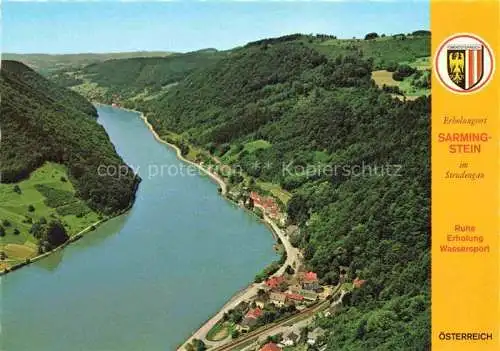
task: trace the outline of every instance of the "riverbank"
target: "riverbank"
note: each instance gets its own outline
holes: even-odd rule
[[[130,202],[126,208],[112,216],[108,216],[88,226],[75,234],[71,235],[67,241],[55,248],[47,252],[38,255],[31,258],[27,258],[24,262],[19,263],[6,269],[0,270],[0,276],[7,275],[5,274],[11,273],[29,265],[47,257],[53,254],[62,250],[69,245],[79,240],[88,234],[96,230],[98,226],[114,218],[116,218],[125,214],[131,209],[135,201],[138,188],[141,181],[141,177],[137,177],[137,179],[134,184],[133,195]]]
[[[133,190],[134,194],[131,201],[127,207],[123,210],[119,212],[115,215],[106,217],[92,224],[80,231],[73,235],[65,242],[59,246],[49,251],[31,258],[26,259],[26,261],[17,264],[9,268],[0,271],[0,276],[2,276],[11,273],[29,265],[47,257],[53,254],[62,250],[69,245],[79,240],[90,233],[96,230],[98,226],[114,218],[116,218],[125,214],[131,209],[135,201],[135,195],[141,180],[139,178],[135,185]]]
[[[0,271],[0,276],[8,274],[34,263],[51,255],[62,250],[69,245],[79,240],[90,233],[96,230],[98,226],[112,219],[123,215],[130,210],[132,205],[125,210],[114,216],[107,217],[100,220],[90,225],[79,232],[73,235],[65,242],[52,250],[36,256],[32,258],[28,258],[26,261],[13,266],[7,269]]]
[[[82,349],[93,350],[115,348],[119,349],[174,350],[235,294],[250,283],[261,269],[278,258],[273,247],[275,242],[268,228],[256,220],[258,215],[243,210],[217,193],[218,185],[200,171],[178,159],[175,151],[156,140],[138,114],[99,105],[99,122],[105,129],[116,150],[126,163],[134,167],[142,180],[134,205],[126,215],[103,224],[92,234],[46,259],[6,277],[3,298],[6,306],[3,327],[9,334],[4,343],[8,349],[52,349],[56,340],[59,348],[72,349],[72,345],[80,345]],[[150,176],[150,165],[182,167],[184,173]],[[35,291],[43,285],[43,293],[32,299],[29,291]],[[75,233],[95,222],[97,218],[70,233]],[[123,330],[135,331],[124,337]],[[62,333],[67,336],[62,339],[57,337]],[[148,335],[147,340],[136,335]],[[158,133],[171,142],[166,134]],[[73,313],[68,315],[68,305]],[[190,153],[187,158],[194,161]],[[207,159],[204,168],[210,164]]]
[[[206,335],[221,318],[225,313],[234,308],[242,302],[249,299],[257,294],[258,290],[262,287],[264,283],[253,283],[248,286],[237,293],[213,316],[209,319],[182,344],[178,350],[184,350],[187,345],[195,339],[201,339],[208,345],[215,344],[206,340]],[[281,266],[271,277],[283,275],[288,266],[294,267],[298,267],[301,259],[300,251],[296,248],[292,246],[285,232],[271,219],[264,214],[262,221],[269,227],[271,231],[284,247],[287,257],[285,261]],[[218,174],[211,172],[200,165],[187,159],[183,156],[180,148],[176,145],[170,143],[162,139],[148,120],[146,116],[142,112],[128,109],[123,109],[133,112],[138,113],[157,141],[163,144],[167,145],[175,150],[178,159],[196,167],[206,174],[220,186],[221,194],[224,195],[227,193],[227,185],[224,180]]]
[[[28,258],[23,262],[18,263],[10,267],[0,270],[0,276],[2,276],[11,273],[29,265],[47,257],[53,254],[62,250],[69,245],[79,240],[91,232],[95,231],[98,226],[114,218],[116,218],[127,213],[132,207],[135,201],[138,188],[141,181],[141,178],[137,176],[133,186],[132,194],[130,202],[127,207],[113,215],[105,217],[100,220],[93,223],[75,234],[71,235],[66,242],[51,250],[42,254],[37,255],[33,257]]]
[[[51,255],[52,254],[62,250],[68,245],[80,239],[87,233],[96,229],[98,225],[99,225],[108,220],[112,217],[103,219],[92,224],[76,234],[72,236],[64,243],[50,251],[44,253],[36,256],[32,258],[27,258],[26,262],[20,263],[0,272],[0,276],[5,275],[33,263],[38,261]]]
[[[258,291],[262,287],[264,283],[252,283],[238,292],[226,302],[216,314],[211,317],[182,344],[178,350],[185,350],[185,346],[190,343],[193,339],[201,339],[208,345],[215,344],[206,340],[206,335],[212,328],[222,317],[226,312],[235,307],[243,301],[247,300],[256,295]],[[180,160],[195,167],[211,178],[219,187],[222,195],[226,195],[228,186],[221,176],[188,159],[183,156],[180,148],[176,145],[168,142],[160,137],[143,112],[135,110],[119,107],[120,109],[132,112],[137,113],[148,128],[157,142],[168,146],[176,151],[176,157]],[[272,276],[276,276],[283,275],[288,266],[294,267],[298,267],[301,260],[301,256],[299,250],[293,247],[285,233],[274,221],[264,214],[262,221],[271,231],[274,237],[278,239],[284,247],[287,257],[285,261],[280,267]],[[94,103],[97,105],[106,105],[104,104]],[[232,201],[226,197],[228,201]]]
[[[256,295],[265,283],[252,283],[247,286],[236,293],[220,308],[218,312],[201,325],[177,350],[186,350],[186,346],[195,339],[203,340],[207,346],[218,346],[226,341],[218,342],[210,342],[205,338],[208,333],[229,310],[233,309],[242,302],[248,300]],[[285,261],[281,266],[271,277],[283,275],[288,266],[294,267],[298,267],[301,260],[300,251],[292,246],[286,234],[274,221],[264,214],[262,220],[271,231],[274,237],[278,239],[284,247],[287,257]],[[154,136],[155,140],[172,148],[176,151],[176,155],[178,159],[191,165],[197,168],[210,177],[215,182],[219,185],[222,195],[226,195],[228,186],[222,177],[217,174],[206,169],[201,165],[185,158],[182,154],[181,149],[176,145],[168,142],[160,137],[143,112],[135,110],[119,107],[122,109],[139,114],[140,117]],[[226,197],[227,200],[232,201]]]
[[[206,336],[211,329],[221,320],[225,313],[239,305],[240,303],[248,300],[258,294],[258,290],[264,288],[265,282],[253,283],[248,286],[237,293],[213,316],[209,319],[184,342],[176,351],[185,351],[187,345],[195,339],[202,340],[207,346],[214,347],[219,346],[228,341],[226,340],[213,342],[206,339]],[[301,257],[299,250],[292,246],[283,230],[278,227],[275,222],[265,215],[263,221],[274,233],[281,241],[284,246],[287,256],[286,260],[276,272],[269,277],[280,276],[284,274],[288,266],[295,267],[300,263]]]
[[[180,148],[176,145],[168,142],[161,138],[150,123],[142,112],[126,109],[126,110],[138,113],[140,114],[140,118],[142,119],[157,141],[163,144],[167,145],[175,150],[178,159],[195,167],[200,170],[207,175],[218,184],[221,190],[221,194],[224,195],[227,193],[227,185],[223,179],[219,175],[204,168],[201,165],[189,160],[182,155]]]
[[[227,185],[225,181],[217,174],[206,169],[201,165],[190,160],[184,157],[181,150],[177,145],[170,143],[165,140],[161,138],[147,118],[143,112],[119,106],[113,106],[114,108],[118,108],[127,111],[139,114],[140,117],[153,135],[155,140],[170,147],[176,151],[176,155],[178,159],[195,167],[200,170],[218,184],[221,190],[221,194],[224,195],[227,193]],[[111,106],[98,102],[93,102],[94,105]]]
[[[194,166],[205,173],[219,185],[221,190],[221,194],[224,195],[227,193],[227,184],[219,175],[204,168],[200,165],[183,157],[181,150],[177,145],[168,142],[161,138],[154,128],[142,112],[134,110],[119,107],[122,109],[133,112],[138,113],[157,141],[170,147],[176,150],[177,158],[184,162]],[[270,218],[264,214],[262,220],[271,230],[275,237],[281,241],[287,254],[287,259],[284,264],[275,274],[281,273],[282,274],[289,263],[292,266],[297,263],[300,256],[299,250],[293,247],[282,229]]]

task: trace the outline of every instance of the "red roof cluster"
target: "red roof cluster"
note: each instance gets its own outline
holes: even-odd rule
[[[249,318],[258,319],[262,314],[262,310],[260,308],[257,308],[249,310],[245,316],[245,318]]]
[[[261,207],[273,217],[277,216],[279,212],[279,208],[275,201],[270,197],[261,197],[258,193],[254,192],[250,192],[250,198],[252,199],[255,206]]]
[[[313,282],[318,280],[317,275],[316,273],[310,271],[304,274],[304,281]]]
[[[302,295],[294,293],[289,293],[285,295],[287,296],[287,298],[291,300],[301,301],[305,299],[304,298]]]
[[[283,283],[285,280],[286,279],[282,276],[276,276],[278,277],[274,277],[270,278],[265,282],[266,286],[272,289],[275,289],[279,287],[281,283]]]
[[[281,351],[283,350],[274,343],[272,342],[269,343],[263,346],[260,350],[261,351]]]
[[[260,196],[260,195],[255,192],[251,192],[250,194],[250,198],[254,201],[254,204],[256,204],[260,205],[262,201],[261,197]]]
[[[356,288],[360,288],[366,281],[367,280],[362,280],[357,277],[356,277],[353,282],[353,284]]]

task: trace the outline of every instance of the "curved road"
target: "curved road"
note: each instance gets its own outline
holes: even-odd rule
[[[144,122],[153,135],[155,139],[159,142],[167,145],[175,150],[177,155],[177,158],[197,168],[210,177],[220,186],[222,195],[225,195],[227,191],[227,186],[223,179],[217,174],[210,171],[206,169],[201,165],[187,159],[183,157],[182,153],[179,147],[164,140],[158,134],[142,112],[133,110],[125,109],[126,110],[132,111],[140,114],[140,117]]]

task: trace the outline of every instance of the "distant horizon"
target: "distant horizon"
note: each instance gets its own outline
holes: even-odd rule
[[[182,52],[178,52],[158,50],[150,50],[152,51],[144,50],[137,50],[135,51],[121,51],[99,52],[80,52],[62,53],[36,52],[1,52],[2,55],[36,55],[59,56],[83,55],[94,55],[115,54],[138,53],[160,53],[179,54],[183,54]]]
[[[430,29],[430,14],[428,3],[424,1],[412,2],[257,2],[66,2],[3,2],[1,52],[11,54],[55,55],[102,54],[136,52],[157,52],[184,53],[208,49],[229,50],[257,40],[298,33],[335,35],[340,39],[363,39],[365,34],[372,32],[389,35]]]
[[[260,38],[257,38],[244,44],[236,46],[232,48],[226,49],[221,49],[210,47],[202,48],[184,52],[178,51],[150,50],[117,51],[99,52],[82,52],[60,53],[34,52],[1,52],[0,55],[36,55],[59,56],[84,55],[95,55],[118,54],[141,53],[154,53],[177,54],[185,54],[200,51],[210,50],[223,51],[228,51],[246,45],[246,44],[265,39],[269,39],[280,38],[278,37],[264,37]],[[420,30],[430,31],[430,28],[417,28],[419,29],[412,30],[407,33],[381,33],[375,32],[380,35],[384,34],[388,37],[394,36],[399,34],[403,34],[407,35],[413,32]],[[316,33],[312,34],[300,33],[291,33],[289,34],[285,34],[279,37],[295,34],[308,35],[316,36],[314,35],[333,35],[335,34],[323,33]],[[336,40],[364,40],[364,38],[341,38],[337,37]]]

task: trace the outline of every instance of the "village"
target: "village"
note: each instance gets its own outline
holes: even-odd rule
[[[224,320],[233,322],[236,325],[234,330],[244,333],[251,331],[258,327],[272,322],[278,319],[305,309],[320,301],[324,301],[331,293],[331,287],[322,287],[319,283],[317,276],[314,272],[302,272],[295,276],[285,273],[285,275],[272,277],[266,280],[258,290],[257,295],[248,301],[242,302],[234,309],[225,314]]]
[[[334,314],[341,304],[343,296],[350,290],[360,288],[367,281],[357,278],[348,282],[345,278],[336,286],[321,285],[316,272],[299,270],[298,272],[286,272],[282,275],[275,275],[260,283],[254,285],[248,298],[240,301],[232,308],[225,310],[222,316],[205,335],[201,340],[193,340],[193,348],[188,345],[185,350],[213,349],[215,351],[235,350],[256,351],[282,350],[286,351],[299,350],[323,350],[326,342],[324,329],[314,326],[313,320],[316,314],[327,316]],[[243,348],[238,340],[245,341]],[[198,342],[202,347],[194,347]]]
[[[233,350],[232,346],[234,342],[247,339],[253,341],[242,347],[234,348],[234,350],[258,351],[294,350],[324,350],[325,340],[324,330],[318,327],[313,327],[312,320],[317,313],[328,315],[335,313],[337,306],[341,304],[343,296],[350,290],[361,287],[366,281],[357,277],[352,281],[347,281],[347,274],[341,274],[339,284],[335,286],[322,284],[317,273],[304,267],[302,256],[299,250],[291,245],[290,236],[297,231],[298,227],[287,224],[286,216],[274,198],[260,194],[256,191],[238,187],[230,190],[224,195],[230,200],[242,207],[252,211],[271,226],[278,242],[276,247],[283,254],[279,265],[274,264],[271,269],[264,269],[264,275],[257,275],[255,282],[246,289],[245,293],[233,300],[221,310],[219,315],[212,319],[213,323],[206,325],[199,330],[197,336],[190,339],[191,343],[186,344],[185,350],[213,349],[215,351]],[[258,338],[253,336],[259,334]]]
[[[243,177],[237,181],[231,181],[231,177],[225,177],[220,167],[212,167],[221,163],[218,159],[206,155],[198,154],[194,161],[220,184],[219,193],[240,207],[252,212],[270,227],[277,242],[274,249],[281,255],[281,259],[272,263],[256,276],[254,282],[242,292],[229,301],[220,311],[191,336],[179,350],[250,351],[274,351],[278,350],[291,351],[313,350],[322,351],[326,343],[324,329],[314,326],[313,319],[319,313],[327,316],[333,314],[341,304],[343,296],[353,289],[361,287],[366,281],[357,277],[353,280],[348,280],[347,267],[342,267],[338,285],[334,286],[321,283],[317,273],[305,267],[301,251],[292,244],[292,237],[301,234],[298,226],[290,224],[286,215],[285,205],[275,195],[262,189],[249,178]]]

